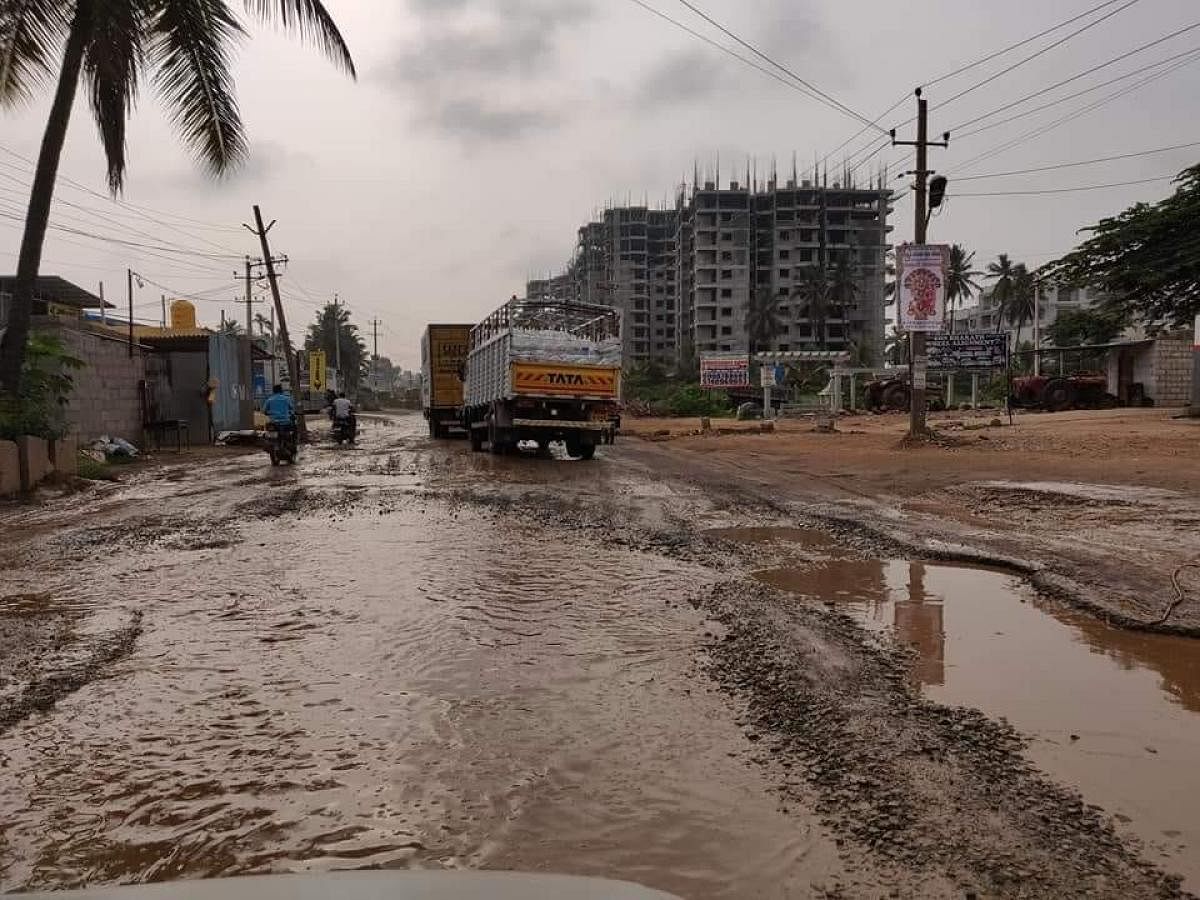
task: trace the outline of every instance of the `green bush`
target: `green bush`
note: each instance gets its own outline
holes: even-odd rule
[[[728,416],[734,411],[728,397],[724,392],[703,390],[697,385],[693,384],[677,388],[666,400],[664,406],[668,415],[677,416]]]
[[[66,433],[65,410],[74,382],[71,372],[82,367],[83,362],[67,353],[61,341],[55,336],[39,332],[31,332],[28,339],[20,389],[16,396],[0,397],[0,439],[13,439],[22,435],[28,435],[50,439],[61,437]]]

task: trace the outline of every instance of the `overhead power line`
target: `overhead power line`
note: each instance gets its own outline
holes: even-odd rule
[[[939,109],[971,93],[1069,41],[1141,1],[1139,0],[1128,0],[1123,5],[1086,24],[1024,58],[960,91],[935,106],[934,109]]]
[[[1031,36],[1009,45],[984,57],[931,80],[924,82],[922,87],[930,87],[977,67],[1056,31],[1122,0],[1107,0],[1091,8]],[[907,93],[904,99],[909,98]]]
[[[959,140],[1014,122],[1050,108],[1131,78],[1148,71],[1182,60],[1191,62],[1186,58],[1200,56],[1200,45],[1189,49],[1088,87],[1039,105],[1012,116],[982,125],[969,131],[956,134]]]
[[[981,121],[1006,110],[1101,70],[1171,39],[1200,27],[1200,22],[1196,22],[1093,66],[1078,73],[976,117],[960,123],[950,128],[952,132]],[[1139,70],[1129,73],[1121,77],[1129,77],[1137,72],[1156,65],[1160,65],[1200,48],[1194,47]]]
[[[1193,147],[1200,146],[1200,141],[1165,147],[1092,159],[1003,172],[956,177],[954,182],[959,182],[1037,173],[1084,166],[1157,154]]]
[[[922,87],[929,87],[940,83],[977,67],[1072,24],[1097,12],[1125,0],[1106,0],[1085,11],[1055,24],[1029,37],[1008,45],[981,58],[930,80],[922,82]],[[876,124],[910,98],[910,92],[905,92],[886,112],[877,117]],[[865,127],[825,157],[825,159],[855,140],[869,129]],[[851,159],[867,151],[871,147],[871,143],[851,154]],[[896,124],[896,129],[915,121],[914,117]]]
[[[1036,127],[1001,145],[990,149],[954,167],[948,174],[953,174],[973,164],[1035,139],[1114,100],[1126,95],[1185,66],[1195,62],[1200,56],[1192,56],[1121,89],[1105,96],[1046,124]]]
[[[712,47],[724,53],[808,98],[821,102],[819,98],[806,89],[792,81],[740,54],[730,48],[648,4],[642,0],[629,0],[634,4]]]
[[[948,192],[947,196],[951,198],[1013,196],[1025,196],[1070,193],[1144,184],[1156,182],[1173,180],[1177,176],[1173,174],[1163,176],[1134,180],[1055,189],[960,193]]]
[[[679,2],[698,16],[762,60],[810,90],[828,105],[846,114],[871,127],[884,131],[867,118],[803,78],[787,67],[772,58],[713,18],[688,0],[679,0]]]

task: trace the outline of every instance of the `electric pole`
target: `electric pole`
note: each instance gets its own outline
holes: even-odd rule
[[[893,146],[914,146],[916,154],[916,169],[907,173],[915,176],[915,219],[914,242],[917,246],[926,244],[929,213],[927,196],[928,178],[933,172],[927,168],[927,151],[929,146],[947,147],[949,140],[949,132],[944,133],[942,141],[928,141],[928,113],[927,100],[922,97],[922,91],[919,87],[914,91],[918,102],[917,141],[896,141],[894,129],[891,133]],[[910,437],[924,436],[927,432],[926,419],[927,401],[925,387],[925,375],[927,366],[926,343],[926,333],[922,331],[909,331]],[[897,302],[900,302],[900,288],[897,284]],[[902,278],[903,272],[898,270],[897,277]]]
[[[338,373],[339,385],[339,390],[344,388],[341,360],[341,347],[340,328],[339,305],[339,296],[335,293],[333,298],[334,318],[335,356],[335,367]]]
[[[286,357],[293,401],[298,397],[300,388],[297,356],[292,352],[291,344],[281,300],[276,272],[274,266],[275,260],[271,254],[268,237],[269,230],[275,224],[275,220],[265,227],[259,206],[253,205],[255,227],[244,226],[259,237],[263,255],[262,263],[265,267],[273,299],[277,319],[278,337],[281,343]],[[298,417],[298,429],[302,437],[305,432],[305,420],[302,412]]]
[[[378,318],[371,320],[373,335],[373,352],[371,370],[371,380],[372,390],[378,392],[378,328],[381,322]]]
[[[248,254],[245,258],[245,292],[246,314],[246,323],[247,335],[251,335],[252,315],[252,260]]]
[[[128,354],[131,360],[134,355],[134,331],[133,308],[133,273],[131,269],[127,269],[127,288],[128,310]]]

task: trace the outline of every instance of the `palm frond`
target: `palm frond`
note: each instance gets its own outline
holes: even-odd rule
[[[74,4],[56,0],[0,0],[0,106],[10,107],[27,100],[53,70],[56,59],[55,51],[69,27]]]
[[[235,97],[230,67],[230,48],[245,33],[224,0],[157,0],[155,16],[151,22],[150,62],[156,67],[155,85],[168,107],[172,120],[202,162],[215,174],[223,174],[243,160],[247,153],[246,137]]]
[[[294,30],[305,40],[312,41],[337,66],[354,78],[358,76],[349,50],[339,29],[321,0],[244,0],[247,10],[262,21],[282,26],[286,30]]]
[[[92,37],[85,51],[83,70],[88,83],[91,106],[106,155],[108,184],[114,195],[122,189],[126,165],[126,123],[136,98],[144,61],[144,44],[148,19],[144,5],[123,0],[95,0]]]

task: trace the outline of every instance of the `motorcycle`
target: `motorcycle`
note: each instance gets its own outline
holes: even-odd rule
[[[285,462],[291,465],[295,464],[298,453],[298,432],[294,422],[288,425],[281,425],[274,423],[267,423],[266,440],[266,449],[273,466],[278,466]]]
[[[331,435],[333,439],[339,446],[345,442],[354,443],[357,429],[355,417],[353,415],[343,418],[334,418],[331,427]]]

